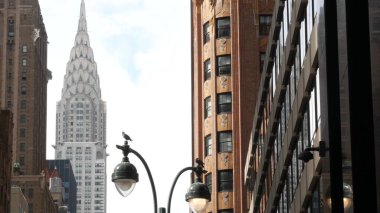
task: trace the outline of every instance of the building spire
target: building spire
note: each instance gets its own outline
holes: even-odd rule
[[[64,78],[64,86],[62,92],[62,104],[65,105],[70,102],[72,97],[78,95],[82,95],[90,98],[94,103],[100,101],[101,101],[101,94],[98,75],[97,70],[97,66],[94,57],[93,51],[90,45],[90,41],[89,36],[87,30],[87,25],[85,13],[85,5],[84,0],[81,0],[80,17],[79,19],[78,32],[76,33],[74,45],[71,50],[69,62],[67,63],[66,70],[66,74]]]
[[[80,17],[78,27],[78,32],[83,31],[83,32],[87,32],[87,26],[86,17],[85,8],[85,4],[84,0],[81,0],[80,15]]]

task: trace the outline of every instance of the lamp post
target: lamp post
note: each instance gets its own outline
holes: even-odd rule
[[[135,154],[142,162],[148,174],[151,185],[154,203],[154,212],[157,213],[157,198],[155,186],[150,170],[145,160],[138,152],[129,147],[128,141],[133,141],[130,137],[123,132],[123,136],[125,141],[123,146],[117,145],[115,146],[122,151],[124,156],[121,163],[116,166],[112,175],[112,180],[115,184],[117,190],[121,195],[125,197],[129,195],[133,190],[136,184],[139,180],[137,170],[133,164],[129,162],[128,154],[131,153]],[[174,189],[176,183],[180,175],[186,171],[190,170],[194,172],[197,177],[195,182],[189,187],[188,191],[185,196],[186,200],[189,204],[191,209],[196,212],[204,210],[211,199],[211,195],[207,186],[201,182],[201,175],[206,172],[203,168],[203,162],[198,159],[196,160],[197,166],[195,167],[187,167],[181,170],[177,175],[172,185],[169,196],[168,205],[168,213],[170,213],[171,199]],[[165,208],[160,208],[160,212],[165,212]]]

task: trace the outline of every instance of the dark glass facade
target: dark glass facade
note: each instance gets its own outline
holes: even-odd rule
[[[375,212],[379,212],[379,153],[378,119],[379,97],[379,66],[374,59],[379,57],[379,27],[380,19],[379,4],[372,1],[364,1],[359,4],[354,1],[290,0],[277,2],[274,9],[266,54],[262,64],[262,75],[258,98],[259,102],[255,106],[254,124],[246,162],[245,184],[250,198],[248,212]],[[328,148],[324,157],[321,141],[325,142]],[[367,195],[363,189],[368,189]]]
[[[64,189],[64,204],[67,205],[68,209],[70,213],[76,213],[77,196],[77,185],[70,160],[47,160],[47,168],[50,172],[56,168],[59,174],[59,176],[62,180],[62,182]]]

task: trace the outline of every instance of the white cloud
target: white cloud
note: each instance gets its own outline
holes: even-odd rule
[[[191,101],[190,86],[191,82],[190,69],[190,4],[186,1],[168,0],[164,1],[148,0],[86,0],[86,12],[91,44],[98,67],[103,100],[107,102],[107,139],[109,156],[107,164],[108,179],[107,208],[108,212],[118,212],[122,209],[129,212],[150,212],[154,209],[149,181],[143,166],[135,156],[130,156],[131,161],[138,169],[140,176],[140,181],[131,195],[126,198],[122,198],[115,189],[110,179],[113,168],[121,161],[122,155],[114,146],[123,143],[122,131],[128,133],[133,139],[130,145],[144,157],[150,168],[155,182],[159,206],[166,207],[170,188],[175,177],[180,170],[191,165]],[[80,0],[40,0],[41,8],[49,39],[48,60],[48,68],[53,71],[53,79],[48,84],[48,135],[47,158],[54,159],[54,150],[49,146],[55,143],[55,104],[60,98],[66,66],[73,45],[79,17]],[[187,188],[190,184],[189,173],[184,173],[177,183],[172,200],[172,212],[187,212],[187,204],[184,197]],[[129,40],[135,34],[139,35],[136,40]],[[133,75],[138,75],[137,79],[133,79]]]

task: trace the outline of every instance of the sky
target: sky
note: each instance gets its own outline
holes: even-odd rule
[[[85,0],[88,31],[100,81],[102,99],[107,103],[107,140],[109,157],[107,159],[107,213],[122,212],[137,213],[154,211],[151,187],[147,173],[139,159],[132,154],[129,155],[130,162],[136,166],[140,179],[132,193],[127,197],[123,197],[117,192],[111,179],[111,175],[115,166],[122,161],[122,152],[116,148],[116,144],[123,145],[122,131],[126,132],[133,140],[129,145],[142,155],[150,168],[156,188],[159,207],[167,207],[169,192],[175,177],[181,169],[192,165],[191,152],[191,98],[190,1],[175,0]],[[39,0],[42,14],[48,36],[48,69],[52,71],[53,78],[48,82],[47,159],[54,159],[55,129],[56,102],[60,100],[67,63],[73,46],[79,19],[81,0]],[[171,211],[178,213],[188,212],[188,204],[185,200],[185,195],[190,183],[190,171],[181,175],[175,187],[171,203]]]

